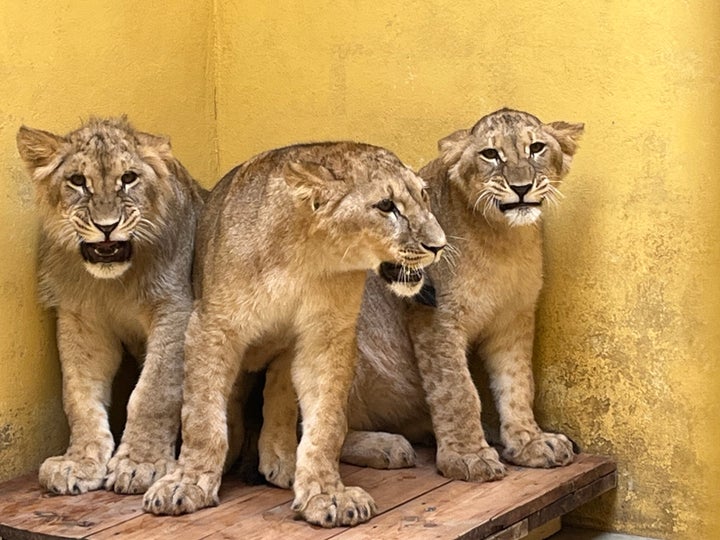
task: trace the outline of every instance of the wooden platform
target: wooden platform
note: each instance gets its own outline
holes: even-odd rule
[[[177,517],[159,517],[142,513],[140,496],[122,496],[103,491],[77,496],[55,496],[41,492],[35,475],[22,477],[0,485],[0,536],[1,540],[79,539],[159,539],[188,540],[209,538],[230,539],[319,539],[450,538],[513,540],[521,538],[617,485],[616,465],[607,458],[583,454],[570,466],[549,470],[526,469],[511,466],[508,477],[498,482],[475,484],[447,480],[435,472],[430,450],[420,449],[418,468],[382,471],[342,465],[343,479],[347,485],[359,485],[373,495],[381,513],[367,523],[351,528],[322,529],[294,519],[290,507],[291,491],[265,486],[245,486],[234,477],[226,477],[220,492],[221,504],[194,514]]]

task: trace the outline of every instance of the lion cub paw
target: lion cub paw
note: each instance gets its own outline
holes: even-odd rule
[[[360,487],[344,487],[339,489],[313,495],[308,498],[297,495],[292,505],[292,509],[297,512],[308,522],[328,528],[339,526],[353,526],[368,521],[378,510],[372,497]]]
[[[290,489],[293,484],[295,473],[295,452],[285,454],[265,451],[260,453],[260,457],[259,470],[264,476],[267,481],[276,486],[286,489]]]
[[[500,462],[498,452],[493,447],[486,447],[475,453],[460,453],[450,450],[438,450],[436,463],[438,469],[443,476],[453,479],[477,482],[493,481],[503,478],[506,474],[506,467]]]
[[[503,457],[508,461],[521,466],[541,468],[549,468],[566,465],[572,462],[575,457],[572,443],[565,435],[541,432],[522,446],[518,445],[507,444],[503,452]]]
[[[131,459],[128,452],[112,457],[108,465],[108,472],[105,482],[106,489],[125,494],[136,494],[143,493],[158,479],[173,471],[176,466],[176,460],[169,458],[161,457],[152,461],[139,462]]]
[[[220,475],[204,473],[186,473],[180,467],[172,473],[155,482],[148,490],[143,497],[143,509],[147,512],[156,514],[175,515],[191,513],[203,508],[219,504],[218,492],[220,484]]]
[[[55,456],[45,460],[39,469],[39,481],[42,486],[49,491],[58,494],[71,494],[76,495],[101,488],[105,478],[106,466],[92,459],[84,458],[77,460],[69,459],[65,456]]]
[[[416,460],[414,449],[405,437],[395,434],[380,432],[370,432],[352,431],[348,433],[342,448],[341,461],[350,464],[378,469],[392,469],[414,467]]]

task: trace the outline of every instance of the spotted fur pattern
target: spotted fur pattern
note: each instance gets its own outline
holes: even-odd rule
[[[416,443],[434,435],[437,442],[437,468],[449,478],[473,481],[494,480],[505,476],[505,468],[494,448],[488,445],[480,422],[481,404],[468,367],[468,359],[484,361],[501,420],[500,432],[504,459],[523,466],[552,467],[570,463],[574,456],[572,444],[564,435],[543,432],[533,416],[534,383],[531,364],[536,303],[542,284],[541,230],[539,224],[542,207],[559,199],[559,183],[567,172],[584,126],[562,122],[545,124],[528,113],[504,109],[482,118],[470,129],[459,131],[439,141],[440,156],[420,171],[431,195],[432,207],[449,239],[444,260],[427,270],[435,288],[437,308],[396,298],[372,280],[368,285],[358,328],[360,359],[349,403],[349,426],[355,431],[343,448],[343,460],[376,467],[399,466],[408,458],[392,461],[387,458],[392,452],[376,430],[401,434]],[[407,440],[396,445],[398,455],[407,451]]]

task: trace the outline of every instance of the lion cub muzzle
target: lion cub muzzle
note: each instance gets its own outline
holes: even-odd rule
[[[397,295],[411,297],[420,293],[427,279],[424,268],[438,261],[442,255],[446,242],[444,232],[433,218],[432,226],[427,227],[434,234],[433,242],[420,242],[420,246],[405,252],[402,257],[402,262],[382,262],[375,271]]]
[[[534,184],[530,183],[531,184],[517,185],[509,184],[510,189],[518,196],[518,202],[502,203],[499,205],[499,209],[504,213],[511,210],[542,206],[542,201],[528,201],[524,199],[525,195],[532,190]]]
[[[386,262],[382,262],[379,268],[379,274],[387,283],[400,282],[414,284],[419,283],[423,278],[423,272],[419,269],[409,269],[400,264]]]
[[[85,261],[92,264],[105,263],[119,263],[128,262],[132,255],[132,244],[128,241],[104,241],[102,242],[89,243],[83,242],[80,246],[81,255]]]

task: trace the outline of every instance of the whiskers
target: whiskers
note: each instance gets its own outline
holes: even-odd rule
[[[551,207],[557,207],[559,201],[563,199],[564,195],[560,191],[557,186],[561,182],[558,180],[552,180],[545,175],[537,184],[537,188],[540,192],[539,195],[548,202]]]
[[[459,258],[461,253],[459,248],[458,248],[453,244],[447,241],[443,254],[443,258],[446,262],[449,270],[452,274],[455,274]],[[447,237],[450,238],[460,238],[458,237]]]
[[[492,210],[498,208],[501,200],[507,190],[505,180],[500,176],[494,176],[485,183],[472,206],[473,213],[477,213],[478,209],[483,216],[488,217],[488,213]]]

